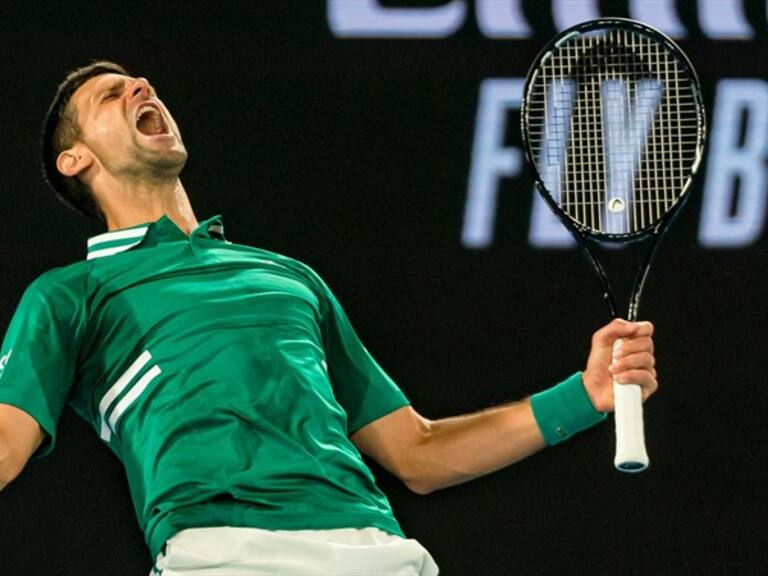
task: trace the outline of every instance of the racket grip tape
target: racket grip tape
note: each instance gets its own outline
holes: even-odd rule
[[[645,445],[641,386],[634,384],[621,384],[613,382],[616,437],[616,450],[614,464],[617,469],[624,472],[634,473],[642,471],[648,467],[649,461]]]

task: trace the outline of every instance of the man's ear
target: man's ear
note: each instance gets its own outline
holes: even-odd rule
[[[73,177],[77,176],[89,167],[93,163],[93,158],[88,149],[83,146],[77,145],[61,152],[57,157],[56,164],[58,171],[65,176],[69,177]]]

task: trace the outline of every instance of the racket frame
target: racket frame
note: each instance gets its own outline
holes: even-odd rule
[[[542,197],[576,240],[582,254],[595,274],[600,286],[602,295],[613,319],[619,317],[614,294],[604,268],[590,247],[590,241],[625,243],[630,243],[651,238],[635,278],[629,299],[626,320],[637,321],[640,302],[652,263],[665,234],[687,200],[693,179],[701,164],[706,138],[706,123],[704,103],[698,76],[687,56],[672,39],[661,32],[637,21],[624,18],[601,18],[579,24],[564,31],[547,43],[534,60],[529,69],[524,87],[521,108],[521,129],[523,137],[523,147],[528,166],[533,172],[535,184]],[[577,221],[560,208],[546,187],[538,168],[530,137],[528,111],[531,91],[542,63],[551,56],[555,48],[577,35],[609,27],[628,30],[647,35],[661,43],[674,54],[689,76],[697,109],[697,136],[696,153],[687,178],[679,195],[663,215],[656,221],[642,229],[624,233],[608,233],[599,231]],[[637,401],[639,413],[639,437],[638,456],[635,462],[620,462],[617,447],[617,457],[614,463],[619,470],[626,472],[639,472],[647,467],[648,461],[644,445],[642,426],[642,405]],[[614,384],[615,393],[629,391],[616,389],[630,387]],[[617,437],[620,428],[617,424]]]

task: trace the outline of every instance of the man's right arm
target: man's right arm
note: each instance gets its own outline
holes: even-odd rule
[[[24,411],[9,404],[0,403],[0,491],[4,488],[14,479],[18,476],[32,455],[42,443],[44,439],[44,433],[37,421]]]

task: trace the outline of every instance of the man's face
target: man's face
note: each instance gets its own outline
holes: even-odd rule
[[[97,163],[107,171],[118,177],[138,179],[148,175],[178,175],[186,162],[187,154],[178,128],[170,113],[157,97],[153,87],[143,78],[134,78],[117,74],[103,74],[90,79],[75,92],[69,104],[75,111],[82,135],[81,140],[95,157]]]

